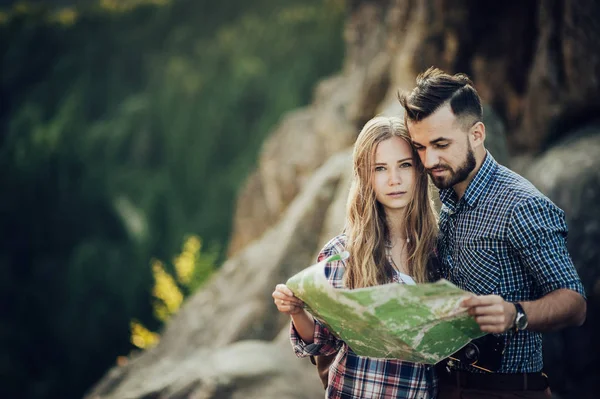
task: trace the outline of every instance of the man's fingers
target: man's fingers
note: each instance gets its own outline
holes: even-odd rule
[[[467,298],[462,300],[460,304],[461,306],[469,308],[469,307],[473,306],[472,303],[472,299],[477,297],[473,296],[471,296]]]
[[[470,307],[467,312],[472,316],[493,315],[497,315],[504,314],[504,307],[500,304],[494,304],[492,305],[486,305],[480,306]]]
[[[469,308],[468,313],[474,317],[475,321],[479,324],[480,328],[483,332],[494,333],[502,333],[511,327],[514,317],[509,311],[508,313],[504,304],[493,304],[495,305],[472,307],[474,308]]]
[[[502,297],[495,295],[485,295],[481,296],[472,296],[462,301],[462,306],[470,308],[480,306],[487,306],[497,304],[501,304],[503,301]]]
[[[503,315],[499,315],[493,316],[488,315],[484,316],[481,316],[475,317],[476,322],[481,326],[498,326],[503,327],[505,323],[505,319]]]

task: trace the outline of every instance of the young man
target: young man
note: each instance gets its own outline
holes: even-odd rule
[[[524,397],[533,398],[550,397],[547,380],[541,372],[543,367],[541,332],[582,324],[585,320],[586,306],[583,287],[566,248],[567,228],[563,211],[521,176],[498,164],[484,147],[485,127],[482,121],[481,101],[469,78],[463,74],[449,75],[433,67],[417,77],[417,85],[412,92],[399,96],[405,111],[406,123],[414,145],[427,171],[440,191],[441,208],[438,253],[442,265],[441,276],[475,295],[463,302],[489,339],[500,344],[504,349],[494,351],[484,343],[478,343],[479,359],[475,366],[483,364],[496,354],[499,361],[497,369],[487,371],[472,365],[461,356],[461,361],[451,361],[440,373],[440,398]]]

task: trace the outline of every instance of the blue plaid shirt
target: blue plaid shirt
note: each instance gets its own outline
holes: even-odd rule
[[[577,292],[584,296],[584,290],[566,247],[567,228],[563,211],[541,193],[526,179],[497,163],[488,152],[484,161],[460,201],[452,188],[440,190],[441,207],[438,252],[442,266],[441,275],[463,289],[479,295],[496,294],[511,302],[536,300],[557,289],[566,288]],[[541,371],[543,366],[541,333],[524,330],[514,333],[510,331],[505,334],[506,346],[501,368],[498,373],[534,372]],[[462,366],[465,370],[479,372],[474,368]]]

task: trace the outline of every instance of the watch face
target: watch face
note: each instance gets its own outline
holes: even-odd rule
[[[527,327],[527,323],[528,324],[526,315],[524,313],[520,313],[519,315],[518,313],[515,323],[518,330],[523,330]]]
[[[528,323],[527,317],[522,307],[519,303],[514,303],[514,305],[516,309],[517,314],[515,319],[514,326],[517,330],[523,330],[527,327]]]

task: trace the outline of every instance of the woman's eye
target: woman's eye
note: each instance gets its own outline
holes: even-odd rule
[[[378,166],[373,169],[377,172],[380,171],[384,171],[385,169],[386,168],[382,166]]]
[[[400,163],[400,168],[408,168],[412,167],[412,164],[409,162],[405,162],[401,164]]]

